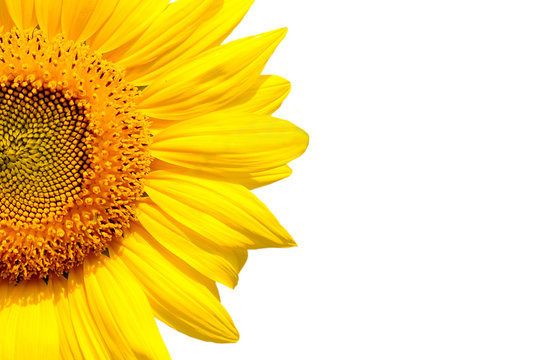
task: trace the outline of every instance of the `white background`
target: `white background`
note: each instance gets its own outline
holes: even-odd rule
[[[289,33],[264,73],[282,75],[293,82],[293,92],[276,115],[294,121],[312,136],[307,154],[292,163],[293,176],[256,192],[297,240],[299,248],[252,252],[235,291],[222,288],[222,298],[242,335],[238,344],[219,345],[193,340],[164,326],[160,327],[173,359],[520,359],[540,359],[540,3],[533,1],[383,1],[257,0],[244,21],[232,35],[231,40],[287,25]]]

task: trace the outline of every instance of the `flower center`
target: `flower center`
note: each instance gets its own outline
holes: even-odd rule
[[[29,85],[23,88],[12,83],[0,88],[0,219],[13,219],[23,222],[32,222],[60,214],[68,203],[73,203],[83,184],[83,173],[90,165],[86,152],[87,148],[85,135],[88,124],[85,113],[84,102],[66,99],[61,92],[42,89],[38,90]]]
[[[134,103],[138,90],[124,81],[122,69],[104,60],[85,45],[66,41],[60,36],[50,41],[40,31],[24,32],[14,30],[0,36],[0,278],[16,282],[36,276],[46,278],[51,274],[64,275],[72,268],[82,263],[89,254],[103,252],[111,241],[119,239],[135,218],[133,206],[143,193],[142,179],[148,172],[150,160],[148,149],[149,136],[146,118],[137,112]]]

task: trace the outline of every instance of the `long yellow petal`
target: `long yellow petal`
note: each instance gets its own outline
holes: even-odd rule
[[[39,279],[20,282],[17,286],[9,285],[4,280],[0,286],[1,305],[0,310],[0,356],[1,360],[40,359],[61,359],[58,327],[52,288]]]
[[[243,113],[216,112],[193,119],[182,121],[166,129],[155,136],[151,147],[152,155],[159,159],[184,167],[213,173],[226,175],[231,172],[246,173],[255,173],[268,170],[285,165],[302,154],[308,145],[308,135],[290,122],[268,116]]]
[[[83,281],[82,266],[76,269],[72,269],[67,280],[62,278],[57,278],[51,281],[55,294],[56,309],[60,330],[60,347],[63,359],[111,359],[111,354],[107,345],[101,335],[100,331],[91,314],[83,285]],[[114,344],[109,344],[109,346],[114,346]]]
[[[218,110],[225,110],[235,112],[244,112],[258,114],[270,115],[278,109],[289,93],[291,86],[289,81],[278,76],[269,75],[265,75],[259,77],[252,86],[239,96],[231,101],[220,106]],[[151,131],[156,134],[183,119],[163,119],[151,118]]]
[[[7,6],[7,9],[13,21],[18,28],[23,29],[32,29],[37,25],[37,21],[34,6],[34,0],[4,0]]]
[[[153,61],[142,66],[135,68],[128,72],[127,79],[132,82],[139,84],[147,84],[161,75],[161,74],[170,72],[188,59],[222,43],[246,14],[254,0],[223,0],[218,12],[210,12],[205,18],[203,23],[197,26],[193,33],[184,41],[167,53]]]
[[[243,249],[230,249],[217,247],[207,239],[183,226],[165,213],[155,204],[151,201],[140,201],[138,219],[143,226],[148,232],[148,242],[157,248],[162,247],[170,252],[210,279],[217,281],[231,288],[237,285],[239,273],[247,259],[247,251]]]
[[[84,285],[91,313],[106,343],[115,344],[109,348],[113,359],[131,358],[136,359],[171,359],[161,337],[154,319],[152,310],[140,284],[113,250],[109,248],[111,258],[102,255],[94,261],[84,261]]]
[[[93,48],[103,53],[111,51],[125,44],[142,33],[164,10],[167,6],[170,0],[119,0],[117,5],[112,14],[101,27],[88,41],[89,45]]]
[[[196,169],[190,169],[165,162],[156,158],[151,165],[151,171],[158,171],[162,170],[174,172],[180,172],[186,175],[197,177],[209,178],[218,181],[225,181],[244,186],[250,190],[264,186],[283,179],[291,175],[293,170],[287,165],[282,166],[263,171],[251,173],[229,172],[224,175],[211,174],[205,171],[201,171]]]
[[[120,257],[141,283],[157,317],[168,325],[190,336],[206,341],[221,342],[234,342],[238,340],[238,333],[229,315],[215,295],[217,291],[214,283],[174,256],[167,256],[161,253],[148,244],[141,233],[135,231],[123,241],[122,245],[118,251]]]
[[[67,286],[67,280],[61,280],[56,277],[53,281],[49,280],[54,292],[55,305],[56,315],[58,320],[59,342],[61,358],[64,359],[82,359],[83,357],[72,321],[69,306]]]
[[[289,247],[295,245],[293,239],[263,203],[258,200],[252,193],[243,186],[227,182],[187,176],[182,174],[165,171],[156,171],[151,173],[146,180],[145,189],[151,199],[167,213],[184,226],[221,246],[242,247],[252,249],[270,247]]]
[[[85,41],[97,31],[108,19],[118,4],[119,0],[63,0],[61,16],[61,26],[63,34],[69,39],[76,41]],[[49,0],[41,0],[46,2]]]
[[[256,83],[265,65],[277,46],[286,34],[286,29],[280,29],[271,32],[238,40],[208,51],[170,73],[166,73],[158,80],[152,83],[144,90],[139,102],[139,109],[150,116],[163,119],[184,119],[217,110],[225,104],[232,101],[243,94]]]
[[[220,8],[222,4],[222,0],[182,0],[170,4],[141,35],[117,49],[105,55],[108,60],[113,61],[125,68],[128,73],[133,68],[149,62],[168,52],[180,44],[193,33],[200,23],[205,20],[205,16],[217,12]]]
[[[37,20],[40,27],[49,37],[53,37],[62,31],[61,26],[62,4],[63,0],[35,0],[35,8]]]

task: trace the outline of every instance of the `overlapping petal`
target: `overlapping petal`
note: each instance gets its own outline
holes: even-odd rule
[[[124,263],[120,261],[114,251],[110,248],[111,258],[102,256],[94,261],[85,261],[84,266],[84,286],[91,315],[111,353],[113,359],[131,358],[136,359],[171,359],[162,340],[155,322],[152,310],[144,293],[138,281]]]
[[[187,228],[170,216],[151,200],[140,202],[138,220],[149,233],[146,237],[148,242],[153,244],[157,248],[161,246],[179,258],[204,275],[231,288],[235,287],[238,281],[238,275],[247,259],[247,251],[243,249],[234,249],[216,246],[212,242]]]
[[[165,171],[155,171],[150,174],[146,183],[146,191],[151,199],[183,226],[197,233],[222,247],[243,247],[251,249],[270,247],[287,247],[296,245],[291,237],[265,205],[243,186],[227,182],[188,176],[181,173],[176,173]]]
[[[35,10],[40,27],[51,36],[61,31],[67,39],[81,42],[85,41],[94,49],[104,53],[114,50],[134,39],[142,33],[161,15],[168,5],[169,0],[87,0],[83,1],[77,0],[35,0],[36,4]],[[12,6],[11,14],[16,23],[19,16],[23,19],[28,18],[29,11],[23,12],[21,16],[12,15],[20,12],[18,7]],[[25,0],[33,4],[34,0]],[[9,2],[14,0],[2,0]]]
[[[215,284],[176,257],[157,250],[146,241],[144,233],[135,231],[124,240],[118,252],[121,259],[130,269],[141,283],[153,309],[159,319],[175,329],[193,337],[207,341],[220,342],[234,342],[238,340],[238,333],[229,315],[219,301]]]
[[[170,0],[118,0],[118,3],[109,17],[93,36],[90,37],[87,41],[92,48],[104,53],[111,51],[125,44],[139,35],[164,11]]]
[[[40,27],[45,33],[52,37],[62,32],[62,6],[63,2],[69,2],[66,0],[35,0],[35,7],[36,17]],[[80,1],[76,3],[82,4],[89,3],[84,1]]]
[[[292,169],[288,165],[284,165],[272,169],[259,172],[244,174],[237,174],[233,177],[234,181],[244,186],[249,189],[254,189],[260,187],[265,186],[280,180],[284,179],[292,174]]]
[[[0,282],[0,358],[4,360],[37,359],[41,358],[55,360],[60,358],[59,335],[53,294],[52,289],[39,279],[20,282],[17,287],[4,281]]]
[[[243,113],[215,112],[201,117],[182,121],[155,136],[151,149],[153,155],[162,160],[184,167],[213,173],[226,175],[230,173],[257,173],[283,166],[299,156],[304,152],[308,144],[308,136],[304,131],[287,121],[268,116]]]
[[[128,80],[138,84],[147,84],[158,78],[163,74],[172,72],[178,65],[203,52],[222,43],[237,25],[248,11],[254,0],[223,0],[218,11],[206,14],[203,20],[186,40],[180,43],[169,51],[153,61],[130,70],[127,75]]]
[[[243,93],[229,102],[221,105],[217,110],[225,110],[233,112],[241,112],[270,115],[274,113],[280,106],[290,92],[290,82],[278,76],[269,75],[265,75],[259,77],[253,85]],[[182,120],[182,116],[177,119],[163,119],[151,118],[151,131],[156,134],[177,122]]]
[[[206,52],[170,72],[164,74],[145,89],[138,105],[139,109],[150,116],[163,119],[184,119],[211,112],[241,96],[256,83],[266,63],[286,33],[286,29],[280,29],[263,34],[234,41]]]
[[[82,267],[70,271],[68,279],[58,278],[52,279],[51,284],[54,287],[56,307],[56,313],[60,327],[60,349],[63,359],[107,359],[111,358],[113,351],[108,349],[116,344],[107,344],[101,334],[101,332],[92,315],[89,306],[84,287],[84,279]]]
[[[162,12],[142,34],[119,48],[106,54],[106,58],[124,67],[129,74],[132,69],[159,58],[184,42],[198,27],[206,19],[219,11],[223,4],[223,0],[181,0],[168,5],[166,9]]]
[[[287,165],[282,166],[263,171],[250,173],[246,172],[225,172],[220,175],[210,173],[204,170],[190,169],[172,164],[158,159],[156,159],[152,162],[151,169],[154,171],[160,171],[162,170],[174,172],[180,172],[186,175],[202,178],[212,179],[218,181],[224,181],[242,185],[248,189],[253,189],[270,184],[277,181],[284,179],[292,174],[292,169]]]
[[[90,0],[86,1],[74,0],[63,0],[61,15],[53,12],[48,16],[60,16],[62,33],[69,39],[76,41],[85,41],[97,32],[110,17],[117,6],[120,0]],[[45,0],[45,8],[49,0]]]
[[[3,31],[8,31],[12,29],[15,25],[15,24],[8,11],[6,0],[0,0],[0,30]]]
[[[34,0],[0,0],[0,2],[5,3],[0,6],[0,10],[6,9],[7,13],[0,18],[4,21],[6,15],[10,17],[12,22],[20,29],[30,29],[34,28],[37,24],[37,22],[34,5]],[[8,20],[6,18],[6,27],[10,25]],[[11,30],[9,27],[5,30]]]
[[[242,94],[229,103],[225,104],[224,109],[235,112],[244,112],[257,114],[272,115],[281,105],[290,92],[291,88],[290,82],[282,77],[265,75],[266,76],[260,76],[254,84]]]

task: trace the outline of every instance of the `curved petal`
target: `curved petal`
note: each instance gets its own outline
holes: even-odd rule
[[[222,43],[246,14],[254,0],[222,0],[222,5],[216,13],[209,13],[202,24],[200,24],[188,38],[170,51],[157,59],[142,66],[135,68],[128,72],[127,79],[133,83],[142,84],[148,84],[154,79],[158,78],[161,74],[170,72],[180,64],[188,59]]]
[[[85,41],[95,33],[107,20],[111,15],[118,4],[119,0],[88,0],[84,1],[76,0],[63,0],[61,16],[61,27],[62,31],[67,38],[76,41]],[[41,0],[47,2],[49,0]]]
[[[170,0],[119,0],[117,5],[111,15],[95,33],[87,41],[92,48],[104,53],[111,51],[125,44],[142,33],[164,10],[167,6]]]
[[[4,360],[35,359],[61,359],[59,340],[59,335],[52,288],[40,279],[20,282],[17,286],[10,285],[2,279],[0,286],[0,297],[1,302],[0,313],[0,358]]]
[[[154,319],[152,310],[144,293],[139,283],[130,271],[111,248],[109,249],[111,258],[101,256],[93,261],[86,260],[84,264],[84,286],[91,314],[95,321],[106,343],[115,345],[110,347],[112,358],[117,359],[125,358],[164,359],[171,359],[160,335]]]
[[[277,46],[286,34],[286,29],[280,29],[271,32],[234,41],[206,52],[189,62],[168,73],[164,73],[162,77],[149,85],[144,91],[139,100],[138,106],[141,111],[150,116],[163,119],[184,119],[217,110],[225,104],[240,96],[256,83],[262,70]]]
[[[125,68],[128,73],[133,68],[149,62],[163,55],[180,44],[193,33],[199,24],[205,20],[205,17],[218,11],[222,5],[222,0],[184,0],[177,1],[169,5],[142,34],[128,43],[105,55],[108,60],[113,61]]]
[[[35,0],[35,10],[38,24],[45,34],[46,34],[50,37],[54,37],[54,36],[62,31],[61,25],[62,5],[63,0]]]
[[[252,249],[270,247],[286,247],[295,246],[293,239],[263,203],[258,200],[252,193],[243,186],[226,182],[188,176],[182,174],[165,171],[153,171],[147,178],[145,189],[152,200],[168,214],[184,226],[221,246],[242,247]]]
[[[37,25],[37,21],[34,6],[34,0],[4,0],[10,16],[13,21],[18,28],[23,29],[32,29]]]
[[[247,259],[247,251],[243,249],[235,249],[221,248],[216,246],[203,237],[191,231],[163,212],[160,207],[151,201],[140,201],[138,219],[148,233],[147,241],[157,248],[162,247],[170,252],[210,279],[217,281],[231,288],[235,287],[238,281],[238,275]]]
[[[166,324],[190,336],[206,341],[221,342],[236,342],[239,336],[231,318],[216,296],[217,289],[214,283],[174,256],[168,256],[158,251],[146,242],[143,233],[134,231],[130,236],[126,237],[118,251],[120,258],[135,275],[142,285],[144,290],[157,317]]]
[[[229,173],[254,173],[261,172],[285,165],[302,154],[308,145],[308,136],[304,131],[287,121],[268,116],[242,113],[216,112],[193,119],[182,121],[157,134],[153,139],[151,150],[153,156],[164,161],[191,169],[195,169],[225,176]]]

